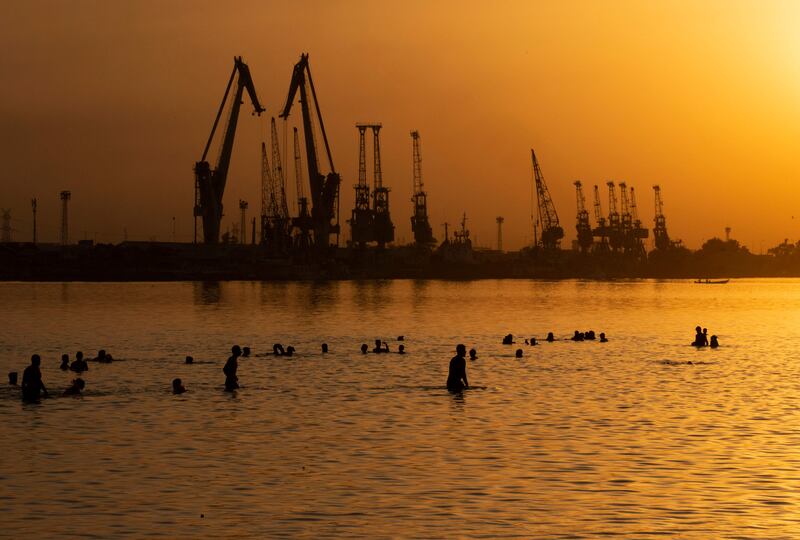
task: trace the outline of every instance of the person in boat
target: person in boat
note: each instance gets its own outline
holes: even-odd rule
[[[474,360],[477,359],[477,353],[476,349],[472,348],[471,348],[469,352],[469,354],[470,360]]]
[[[599,335],[599,340],[601,343],[605,343],[609,341],[608,340],[606,337],[605,333],[601,332]]]
[[[710,339],[710,348],[718,348],[719,346],[718,339],[716,335],[712,335]]]
[[[513,336],[512,334],[508,334],[503,338],[502,343],[504,345],[514,344],[513,343]]]
[[[70,386],[63,391],[62,396],[70,396],[81,395],[82,391],[85,387],[85,381],[81,378],[77,378],[72,381]]]
[[[48,393],[43,382],[40,367],[41,360],[39,354],[34,354],[31,358],[31,364],[24,370],[21,384],[22,396],[22,400],[31,402],[38,401],[42,395],[46,397]]]
[[[515,353],[516,358],[522,358],[523,356],[523,350],[521,349],[517,349]]]
[[[88,363],[84,360],[82,351],[78,351],[75,356],[75,360],[70,364],[70,370],[71,370],[77,373],[81,373],[88,370]]]
[[[278,343],[277,343],[273,345],[273,355],[278,356],[282,356],[286,353],[282,345]]]
[[[182,381],[179,377],[172,380],[172,390],[173,394],[178,395],[187,392],[187,390],[182,383]]]
[[[364,354],[364,355],[368,353],[368,345],[365,343],[363,343],[360,348],[362,354]]]
[[[61,360],[60,369],[65,371],[70,369],[70,365],[69,358],[68,354],[62,354]]]
[[[555,340],[553,332],[548,332],[546,339],[547,342],[554,342]]]
[[[398,354],[405,354],[405,347],[402,343],[398,348]]]
[[[226,376],[225,385],[225,391],[232,391],[239,388],[237,372],[238,368],[238,359],[241,355],[241,350],[238,345],[234,345],[231,350],[232,354],[227,361],[223,368],[223,372]]]
[[[466,347],[462,344],[458,344],[456,350],[456,355],[451,360],[449,366],[449,371],[447,381],[447,390],[453,393],[458,393],[469,387],[466,371]]]

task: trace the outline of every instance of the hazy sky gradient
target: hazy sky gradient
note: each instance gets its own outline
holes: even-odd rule
[[[384,180],[392,189],[391,208],[398,238],[410,241],[411,128],[421,131],[424,174],[435,235],[441,239],[443,221],[456,222],[464,210],[480,245],[495,245],[495,216],[505,216],[505,246],[512,249],[530,242],[531,169],[528,149],[534,146],[569,241],[575,236],[575,178],[587,185],[623,180],[636,187],[641,220],[649,227],[653,222],[653,183],[662,185],[669,232],[693,247],[731,225],[734,236],[756,251],[800,236],[800,214],[795,207],[800,193],[800,35],[796,30],[800,4],[791,1],[627,2],[241,2],[3,1],[0,22],[0,127],[3,161],[0,207],[12,209],[17,240],[30,238],[30,197],[39,197],[40,239],[57,240],[60,189],[73,191],[71,236],[118,242],[125,227],[131,239],[171,239],[171,217],[176,215],[179,241],[192,238],[193,163],[199,159],[236,54],[249,64],[261,102],[272,115],[283,105],[293,64],[307,50],[337,167],[342,175],[342,224],[349,217],[358,165],[356,121],[381,121]],[[243,107],[225,199],[224,229],[238,219],[237,200],[248,199],[252,217],[259,209],[260,145],[270,117],[252,118],[248,103]]]

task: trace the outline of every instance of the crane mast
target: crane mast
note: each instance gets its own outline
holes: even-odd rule
[[[538,204],[539,218],[541,225],[541,244],[543,248],[550,250],[558,249],[560,246],[560,241],[564,234],[559,222],[558,217],[533,149],[531,149],[531,153]]]
[[[366,136],[367,124],[356,124],[359,134],[359,167],[358,184],[355,185],[355,205],[352,211],[352,216],[350,221],[351,231],[351,241],[363,248],[365,244],[373,239],[373,216],[370,207],[370,188],[367,182],[366,147]]]
[[[577,242],[582,253],[588,252],[592,245],[593,241],[592,231],[589,219],[589,213],[586,209],[585,204],[585,198],[582,188],[582,184],[580,180],[576,180],[574,183],[576,190],[577,213],[576,220]]]
[[[394,242],[394,226],[391,220],[389,208],[389,188],[384,187],[383,183],[380,150],[380,135],[381,124],[375,124],[371,126],[373,137],[374,173],[373,207],[374,233],[374,239],[380,248],[384,247],[386,243]]]
[[[666,224],[666,220],[663,211],[663,205],[660,187],[659,185],[654,185],[653,188],[655,195],[655,211],[654,228],[653,230],[655,246],[659,250],[665,250],[672,246],[669,237]]]
[[[607,184],[609,192],[609,211],[608,218],[609,246],[613,251],[617,251],[623,247],[623,237],[621,227],[621,219],[618,210],[616,191],[615,183],[610,180]]]
[[[313,222],[308,210],[308,200],[305,193],[302,175],[301,149],[298,131],[296,127],[293,130],[294,157],[295,171],[296,191],[298,216],[292,219],[292,225],[296,232],[294,240],[295,247],[302,251],[308,250],[312,244],[311,233],[313,229]]]
[[[320,253],[326,252],[331,244],[331,235],[336,235],[338,244],[339,227],[338,206],[338,194],[340,182],[340,176],[335,169],[324,124],[308,62],[308,54],[302,54],[300,59],[294,67],[286,102],[279,116],[287,119],[298,93],[302,115],[311,200],[311,219],[313,226],[313,243]],[[321,173],[315,141],[314,118],[318,122],[325,148],[329,172],[325,174]],[[310,106],[312,102],[316,114],[313,117]]]
[[[600,190],[598,185],[595,184],[593,188],[594,196],[594,209],[595,219],[597,226],[592,232],[593,236],[599,238],[599,241],[594,244],[594,252],[599,253],[605,253],[609,251],[609,242],[608,244],[609,230],[606,221],[606,219],[602,214]]]
[[[289,216],[288,204],[286,194],[286,179],[283,171],[279,141],[277,131],[275,117],[271,118],[271,145],[274,189],[275,205],[277,210],[276,215],[284,220],[288,220]]]
[[[638,210],[636,202],[635,191],[633,187],[630,187],[629,207],[629,211],[631,218],[631,225],[629,231],[628,251],[633,255],[639,258],[646,258],[646,249],[643,242],[649,235],[649,231],[641,226],[641,222],[638,216]]]
[[[223,211],[222,201],[228,173],[240,108],[244,91],[246,90],[253,106],[255,114],[260,115],[264,110],[258,99],[248,66],[242,61],[241,57],[235,57],[233,68],[201,159],[195,163],[195,199],[194,216],[202,218],[204,242],[208,244],[218,243],[220,227]],[[231,91],[235,79],[236,86],[230,101],[230,110],[218,157],[214,170],[207,160],[208,153]]]
[[[412,231],[414,235],[415,243],[420,246],[425,246],[435,243],[428,217],[427,204],[427,194],[424,190],[422,174],[422,163],[419,131],[411,131],[412,145],[413,177],[413,194],[412,198],[413,206],[413,214],[411,218],[411,223]]]

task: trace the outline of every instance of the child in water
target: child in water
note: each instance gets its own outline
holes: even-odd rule
[[[179,378],[177,378],[172,381],[172,384],[173,394],[177,395],[187,392],[186,388],[182,385],[182,380]]]

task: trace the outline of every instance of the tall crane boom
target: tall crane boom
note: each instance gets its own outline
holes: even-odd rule
[[[223,211],[222,200],[227,178],[241,103],[244,91],[248,93],[254,109],[254,114],[260,115],[264,110],[258,99],[248,66],[242,61],[241,57],[235,57],[232,71],[200,161],[195,163],[195,218],[202,217],[204,242],[211,244],[219,242],[219,232]],[[236,87],[230,102],[230,110],[215,169],[211,169],[207,156],[231,90],[235,79]]]
[[[585,253],[590,249],[593,242],[593,236],[589,218],[589,213],[586,209],[585,204],[585,198],[582,188],[582,184],[580,180],[576,180],[574,183],[576,190],[577,213],[576,220],[577,242],[581,251]]]
[[[286,220],[289,216],[288,204],[286,194],[286,179],[283,171],[280,148],[275,119],[274,116],[271,120],[271,146],[273,173],[273,191],[275,200],[276,216]]]
[[[419,132],[415,130],[411,132],[412,144],[412,159],[413,193],[412,199],[413,207],[413,214],[411,218],[411,223],[412,231],[414,235],[415,243],[420,246],[424,246],[436,243],[432,233],[432,228],[429,222],[427,207],[427,194],[424,190],[422,171],[422,163]]]
[[[663,204],[660,187],[659,185],[654,185],[653,188],[655,195],[655,214],[653,234],[656,249],[663,250],[670,248],[672,244],[669,237],[666,224],[666,220],[663,211]]]
[[[564,234],[559,222],[555,207],[551,198],[537,159],[534,150],[531,148],[531,153],[538,204],[539,218],[541,225],[541,245],[546,249],[559,249],[560,241]]]
[[[311,218],[313,223],[314,243],[318,250],[326,251],[330,244],[330,236],[336,233],[338,242],[339,225],[338,220],[338,196],[340,177],[335,168],[308,62],[308,54],[302,54],[300,60],[294,67],[286,102],[279,116],[287,119],[298,93],[302,115],[311,200]],[[329,170],[326,175],[321,172],[317,153],[313,123],[316,117],[325,147]],[[312,116],[310,105],[312,101],[316,115]]]

